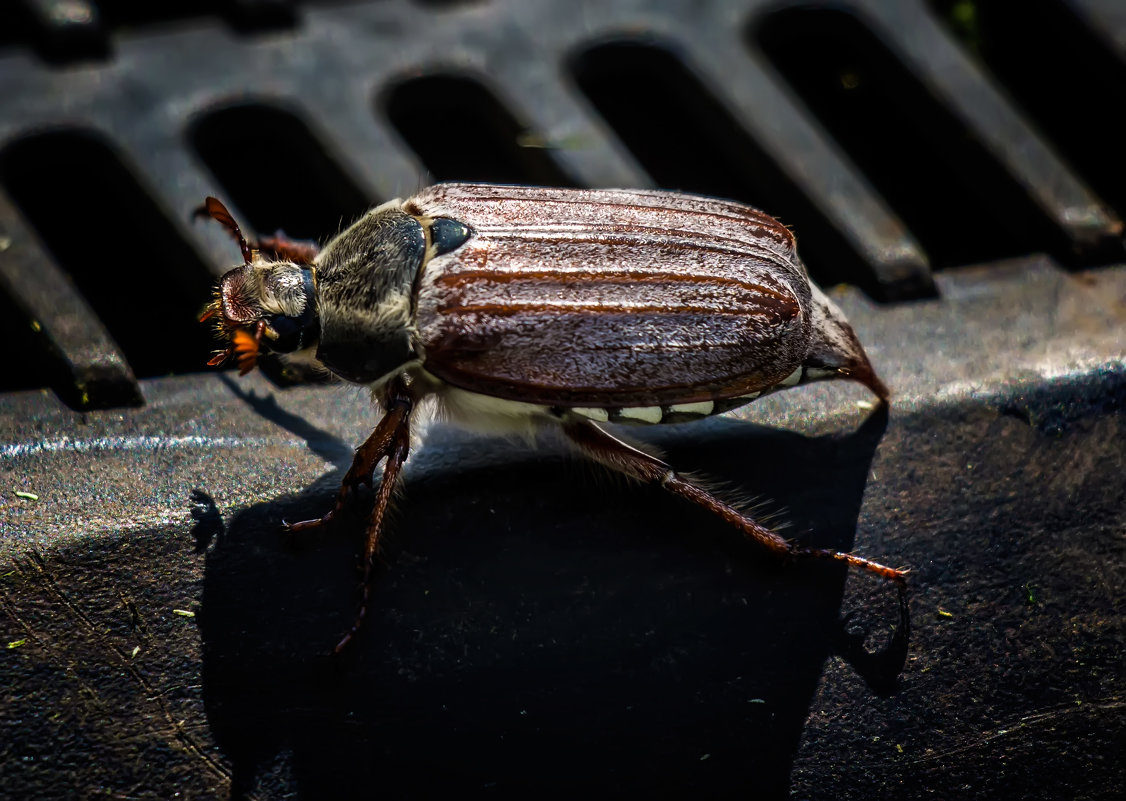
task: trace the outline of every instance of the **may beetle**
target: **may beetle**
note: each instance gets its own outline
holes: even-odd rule
[[[375,464],[387,458],[369,522],[363,558],[363,599],[353,627],[335,648],[339,652],[354,636],[366,614],[371,570],[385,513],[410,446],[412,414],[423,397],[434,395],[445,418],[474,429],[493,431],[529,430],[541,425],[557,425],[576,447],[593,459],[638,480],[652,482],[710,510],[776,555],[827,557],[863,568],[903,585],[905,573],[857,556],[793,544],[674,471],[669,465],[617,438],[602,424],[683,422],[722,413],[769,393],[807,382],[843,378],[861,382],[883,402],[889,397],[844,314],[813,284],[797,255],[793,234],[773,217],[739,203],[663,191],[562,189],[446,183],[373,209],[321,248],[277,237],[250,247],[226,208],[212,197],[201,210],[229,228],[242,248],[244,264],[226,274],[204,319],[214,316],[229,345],[211,363],[236,355],[243,373],[253,368],[260,347],[315,363],[349,382],[368,385],[385,415],[356,454],[331,510],[322,518],[288,526],[299,531],[331,521],[357,486],[372,483]]]

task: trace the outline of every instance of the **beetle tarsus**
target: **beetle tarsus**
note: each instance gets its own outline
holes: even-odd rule
[[[357,616],[349,630],[334,647],[332,652],[333,656],[339,656],[355,637],[358,633],[366,617],[368,602],[370,595],[370,584],[365,581],[361,588],[361,602],[357,611]]]
[[[829,549],[822,549],[795,547],[793,550],[796,556],[828,559],[843,562],[851,566],[866,570],[896,584],[902,588],[906,588],[906,577],[908,571],[890,567],[871,560],[848,553],[840,552]]]

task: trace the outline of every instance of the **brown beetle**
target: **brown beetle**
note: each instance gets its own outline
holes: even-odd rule
[[[312,246],[272,237],[252,249],[225,207],[212,197],[201,210],[226,226],[240,243],[245,264],[227,273],[205,318],[215,316],[230,345],[212,364],[234,355],[244,373],[253,367],[260,347],[317,363],[347,381],[368,385],[385,414],[356,455],[331,510],[323,518],[289,525],[294,532],[330,522],[357,486],[372,483],[375,464],[387,458],[368,527],[363,559],[363,599],[353,627],[334,649],[338,652],[354,637],[367,613],[371,568],[386,510],[409,450],[412,413],[423,397],[433,395],[447,419],[478,430],[509,431],[554,425],[591,458],[638,480],[652,482],[705,507],[778,556],[820,556],[846,562],[902,584],[906,573],[856,556],[793,544],[680,475],[667,464],[614,436],[601,424],[682,422],[721,413],[773,392],[810,381],[844,378],[860,381],[885,402],[889,396],[843,313],[810,281],[788,228],[760,211],[734,202],[662,191],[562,189],[447,183],[375,208],[318,251]]]

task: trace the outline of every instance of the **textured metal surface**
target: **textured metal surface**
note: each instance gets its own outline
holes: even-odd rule
[[[817,126],[742,34],[758,4],[617,3],[584,7],[582,13],[525,3],[490,3],[441,14],[403,1],[306,10],[300,28],[241,40],[207,19],[171,36],[117,36],[110,61],[87,69],[52,70],[35,67],[28,52],[15,51],[4,58],[0,74],[0,145],[47,130],[73,130],[101,135],[121,152],[126,167],[137,173],[156,206],[218,273],[230,259],[229,241],[215,228],[186,226],[186,212],[216,187],[184,142],[193,125],[219,109],[250,104],[273,106],[294,113],[370,201],[410,194],[425,168],[386,122],[371,112],[380,90],[419,73],[461,75],[484,81],[536,142],[544,143],[564,173],[586,186],[645,186],[649,181],[558,71],[574,54],[604,39],[623,39],[658,45],[677,56],[689,73],[711,89],[732,120],[742,128],[872,271],[878,291],[890,298],[920,296],[931,288],[926,258],[909,233]],[[1021,117],[939,29],[921,4],[872,2],[856,4],[862,18],[1007,170],[1077,250],[1103,247],[1120,234],[1120,223],[1062,164]],[[29,231],[8,213],[0,222],[15,247],[25,247]],[[19,306],[33,308],[33,299],[22,297],[22,282],[13,276],[7,283]],[[114,355],[109,347],[83,359],[110,361]],[[231,211],[247,220],[236,200]],[[92,405],[111,405],[95,396]]]
[[[668,797],[928,798],[932,797],[1112,798],[1122,784],[1123,405],[1126,400],[1126,268],[1114,257],[1120,215],[1098,200],[927,4],[858,0],[850,7],[1016,184],[1062,251],[932,273],[923,247],[747,34],[760,13],[789,5],[757,2],[477,3],[243,3],[159,29],[124,25],[108,3],[100,17],[81,17],[82,4],[37,1],[37,49],[0,49],[0,184],[14,173],[4,154],[42,131],[94,130],[133,174],[171,233],[214,275],[237,258],[219,226],[189,225],[188,213],[207,194],[229,195],[238,218],[300,236],[324,234],[356,204],[414,192],[428,163],[386,113],[395,85],[412,76],[474,78],[510,117],[496,128],[524,144],[485,159],[489,136],[443,116],[443,82],[429,83],[424,110],[483,153],[446,169],[560,176],[580,186],[645,186],[654,183],[569,73],[577,52],[611,41],[663,45],[748,137],[863,268],[854,276],[872,296],[917,299],[880,306],[855,288],[837,295],[894,396],[889,415],[869,409],[861,387],[816,385],[769,397],[725,418],[644,432],[681,469],[696,470],[753,496],[792,536],[911,567],[911,646],[887,638],[899,615],[891,589],[823,565],[772,565],[718,524],[654,490],[610,482],[547,437],[536,448],[437,427],[408,467],[367,632],[340,664],[323,656],[352,618],[355,558],[366,499],[332,531],[288,542],[278,524],[322,512],[372,419],[364,391],[341,386],[280,388],[262,376],[184,375],[135,380],[128,358],[137,342],[106,333],[124,316],[160,348],[177,348],[177,320],[153,310],[86,296],[46,230],[0,194],[0,290],[22,326],[14,342],[46,363],[55,388],[0,394],[0,624],[0,797],[426,797],[440,794],[568,798],[595,788]],[[241,150],[203,125],[213,111],[259,103],[297,115],[318,154],[309,180],[295,155],[252,141]],[[1088,0],[1073,7],[1120,59],[1126,37],[1118,4]],[[113,276],[119,250],[144,237],[123,223],[90,243],[89,268]],[[183,302],[158,243],[144,243],[155,293]],[[840,277],[831,259],[810,259],[822,276]],[[50,23],[52,7],[78,16]]]

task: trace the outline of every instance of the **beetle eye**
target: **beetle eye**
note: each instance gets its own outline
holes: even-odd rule
[[[226,323],[234,325],[241,325],[250,323],[257,319],[261,313],[257,300],[258,294],[253,285],[253,273],[251,268],[244,266],[233,269],[223,276],[220,283],[219,308]]]
[[[450,252],[459,247],[467,241],[471,233],[470,229],[464,224],[454,219],[438,217],[433,220],[430,227],[431,240],[436,250],[436,255],[442,255]]]

